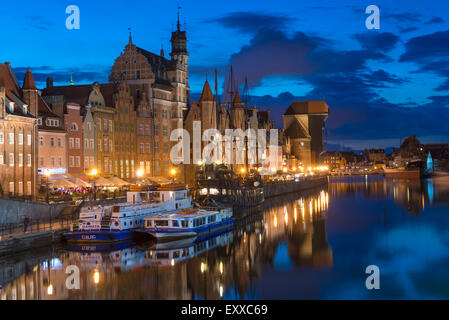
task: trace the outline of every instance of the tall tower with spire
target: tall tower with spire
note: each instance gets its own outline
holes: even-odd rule
[[[178,97],[178,101],[185,103],[184,111],[186,111],[189,105],[190,95],[190,91],[188,73],[188,60],[189,54],[187,50],[187,39],[185,30],[181,30],[180,17],[180,13],[181,7],[178,7],[178,14],[177,27],[176,31],[172,32],[171,43],[172,48],[170,54],[172,62],[176,64],[177,68],[176,81],[182,89]]]

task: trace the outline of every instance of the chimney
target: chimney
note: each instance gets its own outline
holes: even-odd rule
[[[46,79],[47,86],[46,84],[46,88],[52,88],[53,86],[53,78],[49,77]]]

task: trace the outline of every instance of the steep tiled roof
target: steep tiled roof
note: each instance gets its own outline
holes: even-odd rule
[[[37,90],[35,83],[34,78],[31,72],[30,68],[28,68],[27,72],[26,72],[24,80],[22,89],[25,90]]]
[[[47,88],[42,91],[42,96],[64,96],[65,102],[73,102],[79,104],[83,106],[87,105],[90,93],[93,89],[93,85],[75,85],[71,86],[58,86]],[[100,91],[103,96],[105,100],[106,106],[113,107],[113,96],[117,89],[117,84],[113,83],[108,83],[106,84],[100,84]]]
[[[113,108],[114,106],[114,95],[116,92],[118,88],[118,84],[114,83],[109,83],[105,84],[100,84],[100,91],[103,96],[104,97],[106,106],[109,107]]]
[[[200,102],[205,101],[215,101],[215,99],[209,84],[208,81],[206,81],[200,98],[199,100]]]
[[[285,132],[285,135],[291,138],[296,139],[307,139],[311,138],[309,134],[307,132],[297,121],[293,121],[290,125]]]
[[[311,114],[325,114],[329,113],[329,108],[325,101],[304,101],[302,102],[293,102],[287,110],[285,114],[286,115]]]
[[[233,103],[236,104],[241,104],[241,99],[238,91],[237,91],[234,97]]]
[[[12,115],[16,115],[18,116],[34,118],[35,117],[28,112],[26,114],[21,106],[26,104],[21,93],[21,91],[16,81],[15,75],[8,65],[0,63],[0,86],[4,87],[5,91],[6,97],[9,101],[14,102],[14,107],[12,111],[10,108],[6,108],[6,112]]]
[[[90,93],[92,89],[92,85],[76,85],[72,86],[58,86],[47,88],[42,91],[42,96],[64,96],[66,102],[75,102],[83,105],[87,104],[88,99]]]
[[[158,71],[162,75],[167,71],[176,70],[176,63],[172,61],[143,49],[138,47],[136,47],[138,53],[143,55],[147,60],[151,66],[153,72],[157,77]]]
[[[1,64],[0,62],[0,86],[1,86],[5,87],[7,96],[10,100],[14,100],[10,93],[15,93],[15,96],[20,97],[20,89],[17,85],[13,77],[12,76],[8,67],[6,64]]]

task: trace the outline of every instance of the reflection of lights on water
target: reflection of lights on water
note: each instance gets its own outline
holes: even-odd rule
[[[93,279],[94,277],[94,283],[97,284],[100,282],[100,275],[99,271],[96,270],[94,273]]]
[[[288,224],[288,212],[286,206],[284,206],[284,221],[287,226]]]
[[[223,292],[224,290],[222,284],[220,287],[220,297],[223,297]]]
[[[175,260],[173,259],[171,259],[171,266],[174,266],[175,264]]]
[[[49,295],[53,295],[53,286],[54,285],[50,284],[47,289],[47,294]]]
[[[274,227],[277,228],[277,216],[275,216],[274,219]]]
[[[297,209],[295,206],[294,211],[294,221],[296,224],[297,220]]]
[[[305,219],[305,208],[304,206],[301,208],[302,218],[303,223]]]
[[[201,273],[204,273],[207,269],[207,265],[206,264],[202,262],[201,265]]]
[[[259,234],[259,242],[261,245],[262,241],[262,236],[263,235]]]
[[[220,262],[219,269],[220,269],[220,273],[223,274],[223,264],[224,263]]]

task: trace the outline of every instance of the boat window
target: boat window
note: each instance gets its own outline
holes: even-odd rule
[[[177,220],[173,220],[172,222],[172,226],[175,227],[179,227],[179,222]]]
[[[180,256],[180,252],[179,251],[175,251],[173,254],[173,258],[179,258]]]
[[[164,227],[168,226],[168,220],[156,220],[154,221],[155,225],[156,226],[160,226]]]
[[[120,206],[114,206],[113,211],[115,213],[119,212],[120,210]]]
[[[167,252],[160,252],[156,254],[156,258],[159,259],[168,259],[169,257],[169,253]]]
[[[124,226],[128,225],[126,224],[128,223],[124,222]]]
[[[182,227],[187,228],[188,226],[188,221],[184,220],[182,222],[181,220],[182,226]]]

